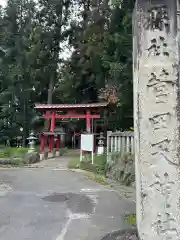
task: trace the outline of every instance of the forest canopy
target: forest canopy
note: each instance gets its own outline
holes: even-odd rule
[[[117,0],[61,0],[8,0],[6,6],[0,8],[0,84],[0,132],[1,138],[12,138],[18,135],[21,127],[23,128],[24,140],[28,135],[32,121],[38,115],[34,110],[34,103],[82,103],[104,101],[109,101],[112,106],[109,118],[109,128],[113,130],[128,129],[133,126],[133,98],[132,75],[132,13],[134,5],[134,0],[119,1]]]

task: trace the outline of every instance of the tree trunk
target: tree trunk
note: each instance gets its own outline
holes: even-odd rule
[[[52,104],[53,95],[55,82],[56,74],[56,72],[58,64],[59,56],[60,44],[58,39],[60,39],[61,32],[62,28],[63,8],[63,3],[62,1],[61,9],[59,13],[58,12],[59,17],[56,24],[55,30],[56,42],[53,51],[54,51],[54,55],[53,64],[49,85],[48,94],[47,104]],[[46,129],[49,129],[50,121],[50,119],[46,119],[44,124],[44,128]],[[54,67],[55,65],[56,67]]]
[[[27,143],[26,145],[26,141],[28,136],[29,129],[28,128],[27,111],[27,101],[26,96],[23,101],[23,116],[24,114],[23,119],[23,147],[26,147]]]
[[[47,104],[52,104],[52,100],[54,88],[54,81],[55,83],[54,78],[54,77],[52,74],[50,80],[49,84],[48,95]],[[50,119],[45,119],[44,125],[44,129],[47,130],[49,130],[50,123]],[[49,113],[48,111],[47,114]]]

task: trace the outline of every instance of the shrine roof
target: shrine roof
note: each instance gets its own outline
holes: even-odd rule
[[[72,109],[83,109],[90,108],[88,109],[99,108],[106,107],[108,106],[108,102],[102,102],[100,103],[96,103],[80,104],[35,104],[35,109],[40,110],[55,110]]]

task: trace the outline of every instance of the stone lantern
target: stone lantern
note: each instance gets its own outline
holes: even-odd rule
[[[26,139],[29,140],[29,148],[28,152],[34,152],[35,150],[35,140],[37,140],[37,138],[35,137],[33,132],[31,132],[29,137]]]
[[[104,142],[105,136],[104,138],[103,132],[101,132],[99,137],[97,138],[99,139],[98,142],[97,155],[103,155],[104,153]]]

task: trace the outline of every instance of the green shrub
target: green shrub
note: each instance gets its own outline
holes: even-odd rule
[[[94,157],[94,163],[98,165],[104,165],[105,166],[107,159],[106,160],[106,155],[98,155],[100,156],[96,155]]]
[[[106,176],[111,178],[116,181],[118,181],[127,186],[130,186],[135,180],[135,171],[133,163],[134,163],[134,156],[129,153],[122,154],[120,153],[114,153],[110,156],[109,160],[110,159],[107,163],[105,167],[105,174]]]

